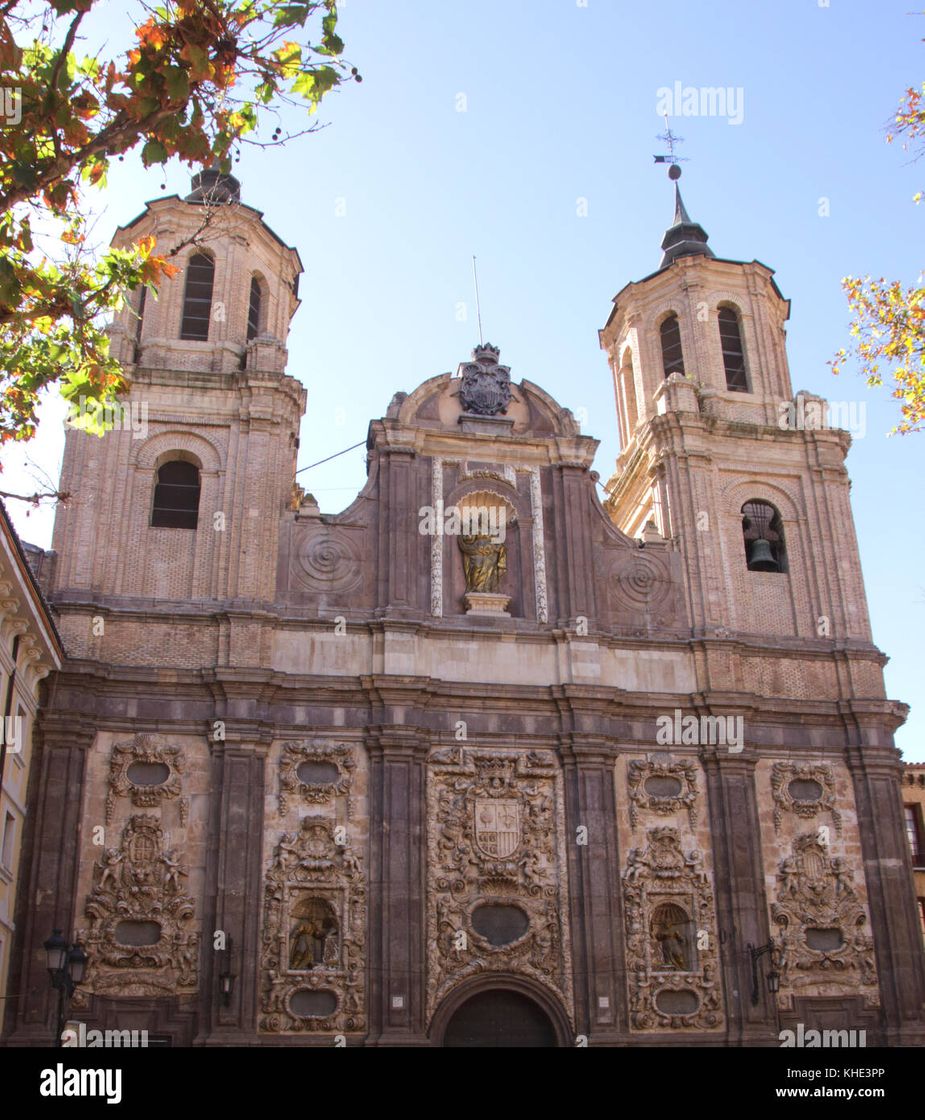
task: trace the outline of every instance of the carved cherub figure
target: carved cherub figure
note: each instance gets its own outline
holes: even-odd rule
[[[105,888],[108,882],[112,881],[116,886],[117,878],[116,871],[123,858],[121,853],[118,850],[110,848],[104,854],[102,862],[103,865],[99,880],[98,887],[101,890]]]

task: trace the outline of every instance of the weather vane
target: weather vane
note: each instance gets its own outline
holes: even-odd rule
[[[684,142],[683,138],[674,134],[670,128],[668,116],[666,113],[665,118],[666,132],[657,136],[656,139],[665,144],[668,149],[668,155],[654,155],[654,162],[662,164],[666,163],[670,164],[668,174],[670,179],[675,180],[681,178],[682,170],[679,164],[688,161],[687,157],[679,157],[675,151],[675,146]]]

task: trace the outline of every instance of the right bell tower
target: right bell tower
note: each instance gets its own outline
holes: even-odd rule
[[[651,521],[662,537],[672,539],[683,556],[693,632],[702,635],[732,632],[831,642],[871,642],[870,627],[844,461],[852,439],[847,431],[826,424],[827,402],[806,393],[793,394],[785,345],[789,307],[766,264],[717,258],[702,226],[688,215],[677,181],[681,170],[674,164],[675,214],[661,244],[663,253],[658,271],[621,289],[599,338],[612,368],[621,443],[616,471],[608,484],[608,511],[619,529],[640,538]]]
[[[925,1035],[925,966],[900,799],[900,754],[892,740],[908,709],[886,696],[882,671],[887,660],[873,643],[845,465],[852,436],[835,425],[827,401],[792,389],[785,346],[789,307],[766,264],[717,258],[702,226],[690,217],[678,189],[679,168],[674,164],[675,218],[663,238],[659,269],[620,290],[599,340],[612,365],[621,447],[605,506],[617,527],[644,546],[661,537],[678,553],[694,680],[685,702],[693,712],[741,712],[745,744],[728,753],[701,741],[697,757],[707,776],[720,925],[726,935],[726,997],[742,1001],[742,977],[734,971],[758,942],[752,930],[771,929],[781,985],[775,1013],[789,1030],[805,1022],[876,1028],[886,1045],[921,1045]],[[825,782],[839,818],[833,831],[813,824]],[[846,960],[849,943],[855,956],[855,980],[831,982],[830,953]],[[847,897],[865,899],[866,915],[846,922],[837,907]],[[753,1007],[741,1001],[743,1038],[761,1027]],[[876,959],[880,993],[861,995]],[[795,892],[810,901],[796,924],[790,908]],[[799,888],[790,881],[797,865],[806,879]],[[839,887],[838,876],[850,873],[853,886]]]

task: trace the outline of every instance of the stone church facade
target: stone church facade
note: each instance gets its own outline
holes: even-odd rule
[[[620,291],[600,339],[613,372],[623,449],[602,501],[592,463],[597,444],[538,384],[513,380],[494,346],[482,345],[458,369],[399,394],[368,430],[368,483],[345,512],[329,517],[293,481],[306,390],[286,370],[286,338],[298,301],[299,258],[239,196],[237,182],[205,173],[188,199],[160,198],[115,236],[117,245],[154,233],[162,250],[182,243],[183,272],[154,299],[120,312],[111,333],[145,423],[96,438],[69,430],[60,487],[75,497],[58,512],[47,584],[68,659],[51,680],[38,728],[16,947],[21,996],[5,1020],[11,1043],[45,1040],[51,998],[40,944],[54,926],[81,940],[90,961],[70,1014],[96,1028],[142,1029],[172,1045],[773,1045],[788,1026],[866,1029],[869,1043],[922,1044],[925,972],[892,736],[906,709],[884,695],[881,654],[872,642],[845,471],[847,432],[794,422],[818,399],[792,393],[784,342],[788,308],[765,265],[717,259],[679,199],[660,270]]]

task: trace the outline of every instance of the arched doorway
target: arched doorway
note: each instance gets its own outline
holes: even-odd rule
[[[442,1044],[447,1047],[555,1047],[557,1043],[556,1030],[548,1015],[536,1002],[520,992],[504,989],[489,989],[471,996],[454,1012],[445,1029]]]

